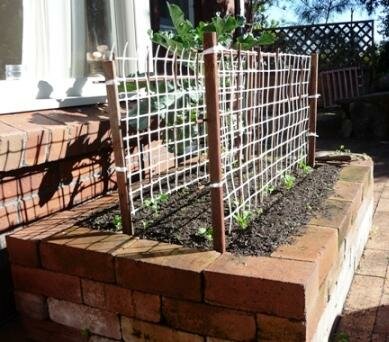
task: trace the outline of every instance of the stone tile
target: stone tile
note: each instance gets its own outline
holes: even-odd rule
[[[381,197],[387,199],[389,199],[389,185],[387,185],[383,188],[382,192]]]
[[[372,335],[371,342],[389,342],[389,333],[388,335],[384,334],[373,333]]]
[[[375,249],[379,249],[389,251],[389,212],[384,212],[380,211],[382,212],[377,212],[374,216],[372,230],[366,248]]]
[[[358,275],[355,275],[352,283],[350,291],[347,298],[344,310],[344,314],[353,313],[351,312],[359,311],[368,310],[379,306],[384,284],[384,279],[378,277]]]
[[[385,277],[389,260],[389,254],[387,251],[379,250],[365,249],[364,253],[360,261],[359,267],[356,272],[357,274],[373,276],[381,277]]]
[[[378,205],[376,211],[379,212],[385,212],[389,213],[389,198],[385,198],[381,196],[380,201],[379,199]]]
[[[372,333],[374,328],[377,311],[377,307],[375,307],[365,310],[351,312],[343,314],[339,324],[338,331],[351,332],[357,328],[362,332],[367,333]]]
[[[384,294],[381,299],[380,305],[377,311],[376,323],[374,328],[374,332],[377,333],[388,334],[389,336],[389,294]]]

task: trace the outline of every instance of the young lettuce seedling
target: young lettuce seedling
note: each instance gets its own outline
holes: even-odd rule
[[[292,189],[295,185],[296,178],[292,175],[287,173],[283,175],[281,181],[282,179],[282,185],[288,190]]]
[[[169,194],[166,194],[162,193],[157,196],[153,198],[147,199],[144,201],[144,205],[145,207],[150,209],[156,214],[157,214],[162,204],[166,203],[169,199]]]
[[[117,232],[118,231],[122,229],[122,220],[121,216],[117,214],[113,217],[113,221],[112,222]]]
[[[243,230],[247,229],[251,221],[252,217],[253,216],[251,211],[245,210],[244,210],[235,214],[233,217],[236,223],[239,227],[242,231]]]
[[[212,241],[213,237],[213,231],[212,227],[200,227],[198,230],[198,235],[208,240],[208,241]]]
[[[306,175],[312,172],[313,171],[312,167],[311,167],[308,165],[303,161],[302,161],[298,164],[298,168],[303,171],[304,174]]]

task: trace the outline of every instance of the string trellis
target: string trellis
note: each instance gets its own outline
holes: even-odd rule
[[[292,172],[298,163],[306,160],[308,147],[309,93],[311,57],[304,55],[231,50],[222,48],[209,51],[217,54],[218,83],[215,98],[219,104],[220,139],[217,143],[221,148],[220,158],[222,179],[220,184],[210,183],[209,139],[211,124],[207,125],[208,115],[206,106],[204,54],[188,50],[166,49],[158,46],[153,54],[149,53],[146,58],[128,57],[126,49],[122,56],[116,58],[116,75],[106,83],[118,90],[115,100],[119,109],[120,140],[123,144],[123,167],[116,168],[118,172],[125,172],[128,201],[132,216],[150,199],[155,199],[162,193],[170,194],[190,185],[211,188],[217,186],[223,190],[224,223],[229,231],[233,228],[236,215],[247,210],[255,211],[271,188],[278,187],[283,176]]]

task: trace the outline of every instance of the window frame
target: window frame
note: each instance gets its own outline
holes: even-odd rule
[[[21,112],[77,106],[97,104],[106,102],[106,93],[105,80],[103,76],[87,76],[76,78],[60,78],[52,79],[46,78],[39,80],[35,79],[7,80],[0,80],[0,114],[5,114]],[[144,16],[142,23],[146,22],[151,23],[149,2],[145,3],[141,6],[134,1],[130,3],[123,3],[126,9],[131,8],[135,17]],[[114,32],[112,33],[115,42],[117,39],[117,25],[123,24],[123,20],[116,19],[117,14],[115,11],[116,5],[115,0],[109,0],[112,9],[111,14],[111,18]],[[46,96],[41,98],[39,85],[43,83],[46,87]],[[138,27],[134,26],[131,34],[137,35],[136,30]],[[144,6],[147,6],[148,16],[146,14]],[[125,31],[124,26],[119,29]],[[77,84],[83,85],[77,88]],[[50,86],[52,90],[50,93]]]

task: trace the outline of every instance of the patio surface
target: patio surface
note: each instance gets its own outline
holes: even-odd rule
[[[389,342],[389,142],[366,142],[338,140],[319,140],[319,150],[335,150],[342,144],[353,152],[370,154],[375,162],[375,209],[373,227],[369,239],[359,266],[354,277],[353,283],[347,299],[342,317],[334,334],[334,341],[344,342],[348,341],[352,342],[359,341]],[[13,321],[0,329],[0,341],[21,342],[28,341],[17,321]]]

